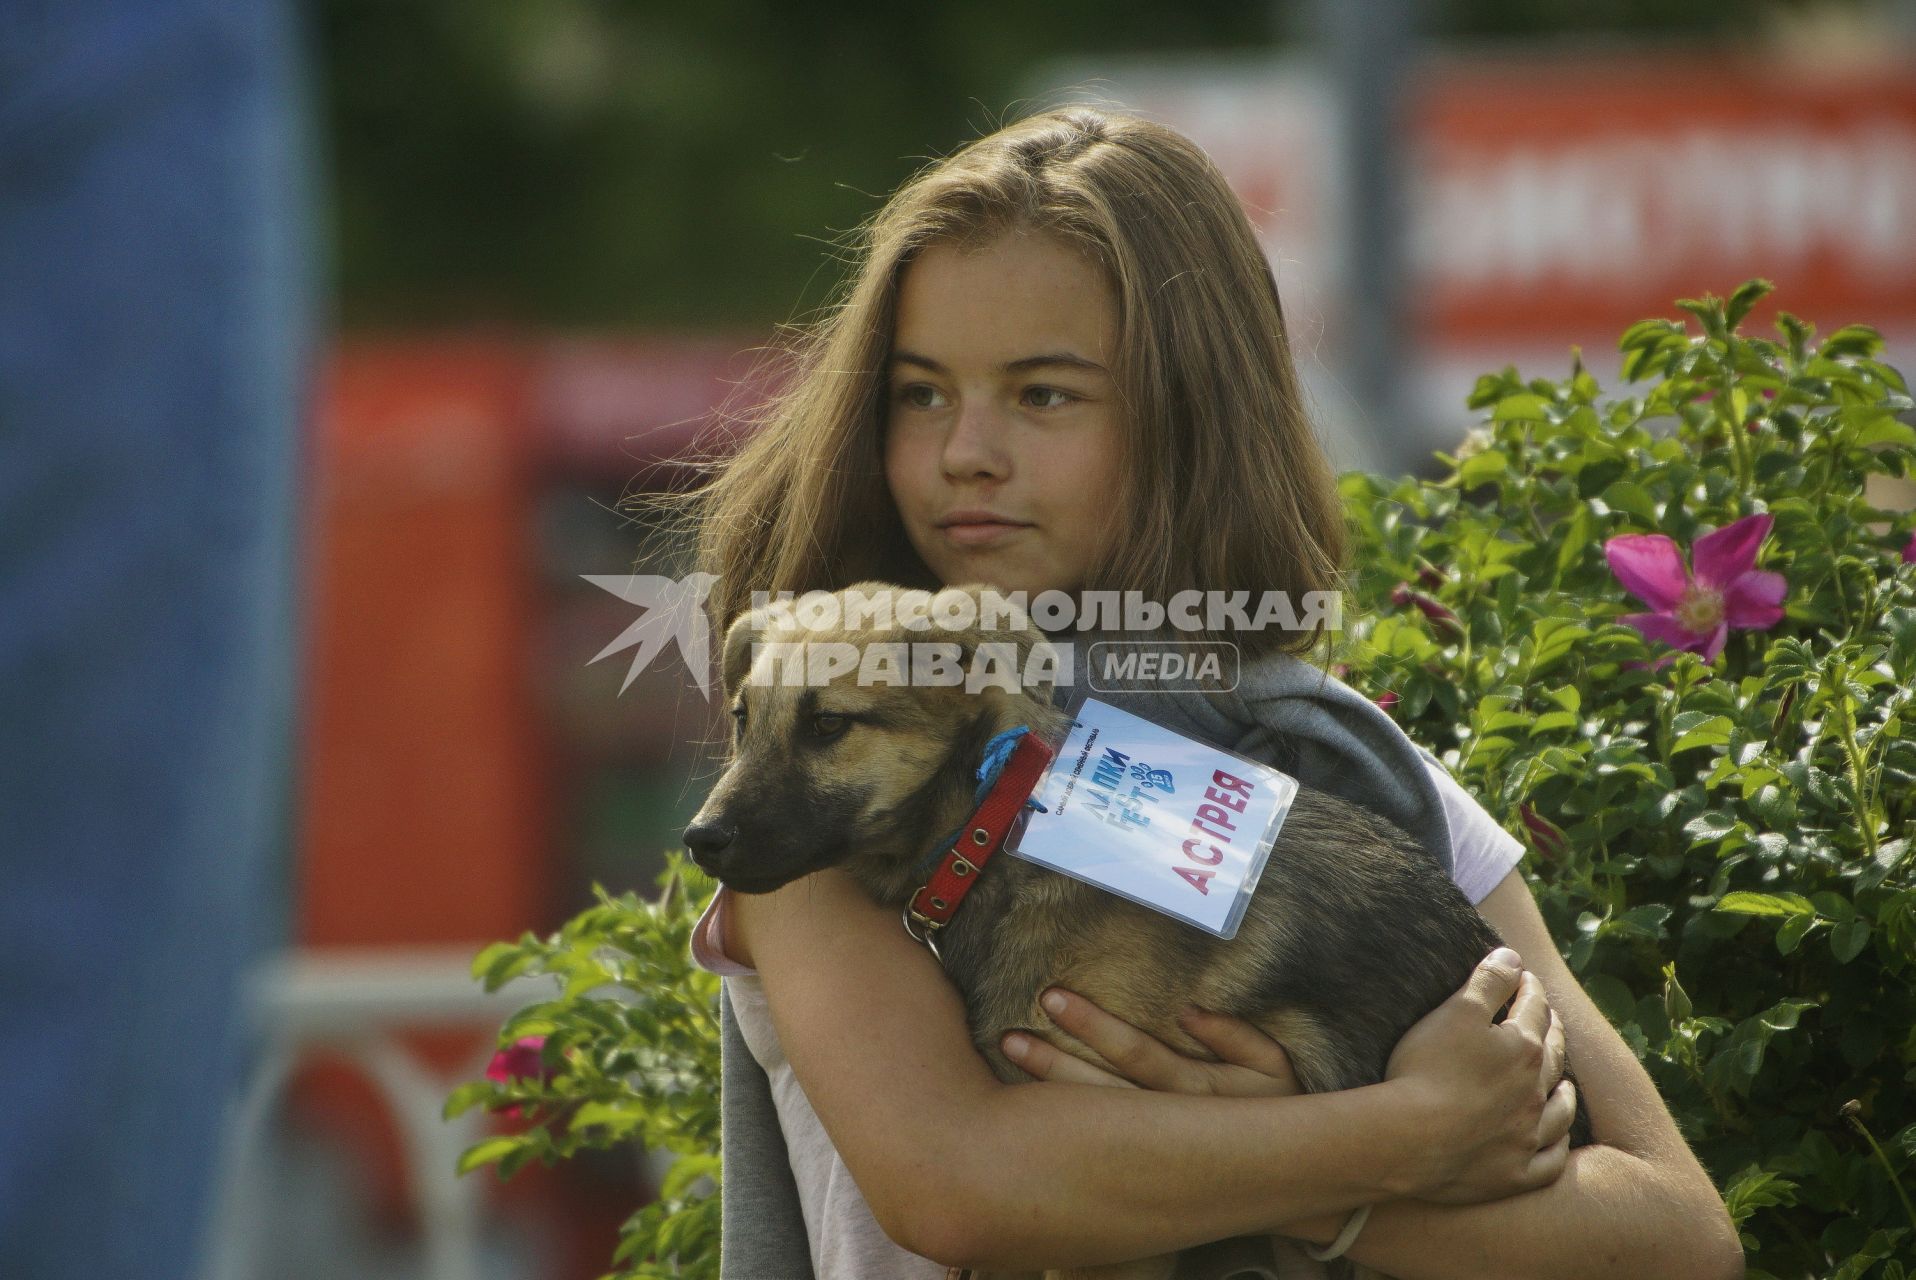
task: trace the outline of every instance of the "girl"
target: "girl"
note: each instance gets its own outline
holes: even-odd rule
[[[1062,991],[1053,1018],[1123,1071],[1121,1079],[1017,1034],[1004,1046],[1040,1083],[1002,1086],[968,1042],[961,1001],[931,956],[840,872],[821,872],[767,895],[719,894],[695,933],[700,961],[721,972],[751,1054],[769,1073],[817,1275],[938,1279],[957,1269],[1100,1265],[1250,1234],[1325,1247],[1404,1280],[1496,1276],[1740,1276],[1741,1251],[1721,1204],[1640,1066],[1561,961],[1515,865],[1521,848],[1425,754],[1449,830],[1453,876],[1510,945],[1403,1038],[1382,1084],[1333,1094],[1296,1094],[1281,1048],[1245,1022],[1199,1014],[1188,1028],[1220,1061],[1197,1061]],[[1340,500],[1301,403],[1272,274],[1241,208],[1207,156],[1175,131],[1129,116],[1075,107],[1031,117],[972,144],[904,185],[865,229],[860,268],[756,434],[701,492],[700,568],[719,575],[710,606],[721,628],[759,591],[833,589],[874,577],[919,587],[982,581],[1013,592],[1135,590],[1150,598],[1251,584],[1292,594],[1336,588],[1345,551]],[[1320,634],[1266,630],[1234,634],[1246,664],[1297,664]],[[1572,1095],[1558,1080],[1568,1043],[1598,1143],[1566,1151]],[[728,1193],[760,1161],[728,1108]],[[727,1196],[727,1276],[754,1226]],[[1309,1265],[1286,1243],[1280,1265]]]

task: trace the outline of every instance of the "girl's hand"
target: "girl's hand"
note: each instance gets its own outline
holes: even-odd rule
[[[1404,1195],[1441,1203],[1471,1203],[1500,1198],[1551,1184],[1565,1168],[1576,1097],[1574,1084],[1562,1078],[1566,1053],[1562,1026],[1535,976],[1522,970],[1518,955],[1501,947],[1482,962],[1463,988],[1407,1031],[1393,1051],[1385,1079],[1401,1083],[1417,1101],[1422,1137],[1409,1148],[1416,1165],[1407,1171]],[[1495,1018],[1508,1000],[1510,1012],[1500,1023]]]
[[[1222,1096],[1292,1095],[1300,1092],[1284,1048],[1254,1025],[1231,1016],[1189,1008],[1179,1018],[1179,1025],[1223,1060],[1215,1063],[1190,1057],[1081,996],[1052,987],[1042,999],[1057,1025],[1112,1063],[1123,1074],[1115,1074],[1083,1061],[1029,1032],[1011,1032],[1004,1037],[1000,1046],[1016,1064],[1039,1079]]]

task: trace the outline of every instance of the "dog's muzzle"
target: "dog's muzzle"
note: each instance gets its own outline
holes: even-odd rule
[[[723,879],[725,867],[724,853],[732,844],[736,833],[735,829],[716,823],[698,823],[687,828],[683,835],[684,844],[690,852],[694,863],[709,874]]]
[[[695,823],[684,832],[683,841],[695,865],[733,890],[750,894],[768,893],[817,868],[807,863],[784,864],[775,856],[767,858],[757,839],[747,841],[744,849],[739,845],[737,827],[716,822]]]

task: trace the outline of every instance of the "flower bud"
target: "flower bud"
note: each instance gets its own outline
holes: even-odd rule
[[[1519,805],[1519,817],[1532,839],[1532,844],[1538,855],[1547,861],[1554,861],[1562,857],[1567,848],[1567,838],[1560,828],[1542,817],[1527,801]]]
[[[1440,630],[1460,639],[1464,633],[1463,626],[1454,612],[1432,597],[1421,592],[1413,591],[1404,587],[1402,601],[1393,592],[1393,603],[1400,604],[1409,603],[1415,607]]]

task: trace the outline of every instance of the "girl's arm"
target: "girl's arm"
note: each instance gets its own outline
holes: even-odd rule
[[[732,898],[726,950],[758,970],[781,1045],[811,1103],[882,1227],[905,1248],[949,1265],[1013,1268],[1092,1265],[1149,1256],[1233,1235],[1278,1232],[1301,1221],[1341,1216],[1357,1205],[1402,1195],[1480,1201],[1546,1185],[1563,1167],[1562,1145],[1539,1157],[1568,1125],[1567,1107],[1547,1109],[1537,1069],[1551,1012],[1539,997],[1519,998],[1526,1012],[1497,1028],[1494,1013],[1519,987],[1516,971],[1485,966],[1449,1015],[1457,1034],[1390,1082],[1340,1093],[1264,1098],[1197,1097],[1077,1084],[1001,1084],[970,1044],[961,999],[927,951],[904,933],[895,910],[875,906],[848,875],[828,870],[770,894]]]
[[[1408,1201],[1379,1205],[1349,1256],[1407,1280],[1498,1276],[1563,1278],[1624,1276],[1700,1280],[1739,1278],[1746,1272],[1742,1247],[1714,1185],[1685,1142],[1648,1074],[1564,963],[1521,875],[1513,870],[1478,908],[1539,978],[1564,1025],[1571,1063],[1589,1110],[1596,1143],[1571,1152],[1565,1175],[1550,1186],[1504,1200],[1461,1208]]]
[[[1597,1143],[1571,1152],[1565,1175],[1547,1187],[1498,1201],[1458,1207],[1402,1199],[1377,1205],[1348,1255],[1403,1280],[1494,1277],[1666,1277],[1703,1280],[1744,1275],[1743,1253],[1721,1200],[1679,1133],[1645,1071],[1564,965],[1521,876],[1513,871],[1478,907],[1541,979],[1563,1023],[1570,1054],[1592,1118]],[[1071,998],[1059,1020],[1063,1027],[1150,1088],[1260,1088],[1254,1071],[1190,1060],[1081,998]],[[1268,1087],[1295,1088],[1280,1053],[1247,1023],[1213,1017],[1203,1038],[1233,1061],[1264,1072]],[[1046,1078],[1125,1083],[1041,1043],[1033,1043],[1026,1068]],[[1341,1217],[1297,1224],[1287,1233],[1322,1244],[1336,1236]],[[1228,1051],[1219,1034],[1237,1038]]]

